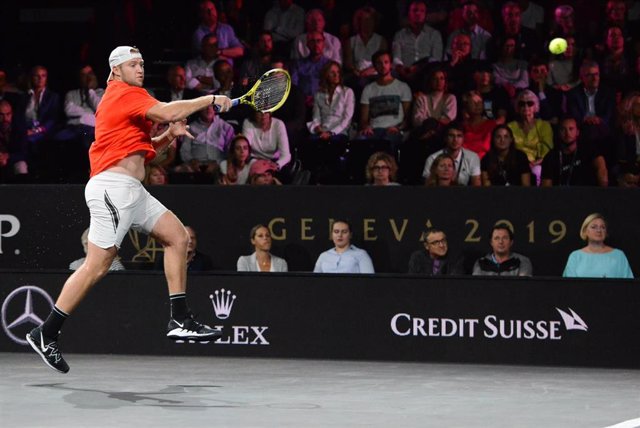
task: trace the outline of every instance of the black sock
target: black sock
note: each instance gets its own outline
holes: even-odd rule
[[[56,338],[59,334],[63,324],[69,315],[64,312],[55,306],[54,306],[53,310],[45,321],[42,326],[42,332],[43,336],[50,338]]]
[[[171,311],[171,318],[178,320],[182,320],[186,318],[188,314],[188,308],[186,298],[186,293],[178,293],[176,294],[170,295]]]

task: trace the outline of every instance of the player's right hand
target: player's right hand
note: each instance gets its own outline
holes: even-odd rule
[[[214,95],[214,99],[213,104],[215,108],[218,113],[222,113],[226,112],[232,107],[232,103],[230,98],[226,96],[222,95]]]

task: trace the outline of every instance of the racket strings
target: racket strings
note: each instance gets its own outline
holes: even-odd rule
[[[287,93],[287,90],[289,86],[289,79],[287,75],[283,73],[274,73],[264,78],[256,90],[253,97],[253,101],[257,109],[262,111],[271,109],[279,103]]]

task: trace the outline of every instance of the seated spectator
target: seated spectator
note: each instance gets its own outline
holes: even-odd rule
[[[258,159],[250,164],[248,183],[252,185],[281,185],[282,183],[274,176],[277,171],[277,164],[271,161],[262,159]]]
[[[555,56],[549,63],[549,73],[547,79],[547,83],[557,90],[566,93],[581,83],[578,76],[579,64],[579,57],[577,54],[576,38],[571,36],[566,38],[567,44],[567,48],[562,54]]]
[[[437,228],[428,228],[422,234],[421,240],[425,248],[415,251],[410,255],[408,273],[413,274],[419,274],[427,276],[452,275],[464,275],[463,259],[460,255],[453,256],[449,254],[448,244],[446,234],[441,230]]]
[[[608,173],[604,158],[597,150],[592,141],[579,139],[580,131],[575,118],[568,117],[562,120],[559,126],[559,144],[546,155],[542,163],[542,186],[546,187],[557,186],[589,186],[598,185],[604,187],[608,186]]]
[[[468,90],[473,89],[473,84],[472,77],[475,70],[477,61],[472,58],[471,53],[471,40],[469,35],[464,33],[460,33],[454,37],[452,44],[452,48],[450,52],[442,63],[444,69],[448,76],[448,91],[458,96]]]
[[[484,114],[484,102],[480,93],[476,91],[469,91],[462,96],[463,112],[464,143],[463,147],[476,153],[481,160],[489,150],[491,146],[491,134],[496,125],[496,121],[485,117]]]
[[[573,251],[569,257],[563,273],[563,277],[594,278],[634,278],[633,274],[628,261],[623,251],[611,247],[604,242],[608,236],[607,224],[603,216],[598,213],[594,213],[587,216],[583,222],[580,231],[580,238],[588,244],[581,249]]]
[[[408,111],[412,97],[411,90],[407,84],[391,76],[391,57],[388,51],[379,51],[371,58],[378,73],[378,78],[364,88],[360,102],[360,136],[364,138],[372,138],[388,140],[397,146],[402,140],[402,131],[407,128]]]
[[[366,168],[366,177],[368,185],[379,186],[400,185],[395,181],[397,176],[398,167],[394,157],[385,152],[376,152],[369,157]]]
[[[634,70],[628,48],[625,49],[625,39],[622,30],[619,26],[612,26],[607,28],[605,38],[604,51],[598,55],[599,59],[598,63],[601,65],[601,76],[602,82],[620,94],[629,90],[629,86],[632,80]]]
[[[621,165],[640,165],[640,145],[636,143],[640,140],[640,92],[634,91],[628,94],[621,103],[619,118],[619,124],[616,137],[615,160],[614,168],[617,169]]]
[[[119,256],[116,256],[113,260],[108,270],[111,271],[121,271],[125,270],[125,266],[123,265]],[[83,232],[81,236],[81,242],[85,256],[88,251],[88,242],[89,228],[86,228]],[[79,269],[84,263],[87,257],[83,257],[70,263],[69,269],[75,271]]]
[[[292,47],[290,58],[296,60],[308,57],[312,53],[307,42],[307,36],[316,33],[321,33],[324,39],[323,50],[322,52],[323,56],[340,64],[342,63],[342,50],[340,40],[335,36],[324,31],[325,27],[325,19],[322,10],[318,9],[312,9],[306,13],[305,20],[306,33],[298,35],[294,40]]]
[[[163,102],[169,102],[177,100],[184,100],[196,98],[202,94],[195,89],[191,89],[187,87],[187,79],[185,69],[179,65],[171,65],[167,71],[166,78],[167,86],[155,90],[155,98]]]
[[[393,63],[398,77],[404,81],[413,83],[415,77],[422,73],[427,63],[441,61],[443,57],[443,45],[441,35],[439,31],[426,24],[427,6],[425,0],[413,0],[409,3],[408,12],[408,22],[407,27],[400,30],[394,36],[392,45],[393,55]]]
[[[368,5],[359,9],[354,13],[353,22],[353,30],[355,34],[349,38],[344,48],[344,67],[346,72],[358,79],[358,86],[364,87],[366,80],[362,80],[374,76],[377,74],[371,59],[374,53],[380,50],[388,50],[388,44],[385,38],[376,32],[376,27],[378,15],[377,11]]]
[[[234,59],[241,58],[244,54],[244,48],[242,44],[236,36],[233,28],[227,24],[219,22],[217,8],[211,0],[201,0],[199,4],[199,9],[200,23],[194,32],[192,38],[192,46],[193,52],[200,52],[203,37],[212,33],[217,36],[218,58],[227,60],[232,64]]]
[[[331,236],[335,247],[320,254],[317,260],[314,268],[314,272],[319,273],[356,273],[371,274],[375,273],[372,261],[367,252],[351,244],[352,236],[351,225],[347,220],[334,220],[331,230]]]
[[[516,39],[509,37],[504,39],[503,43],[499,45],[500,51],[497,60],[493,64],[493,72],[495,84],[503,87],[506,91],[512,100],[515,96],[517,91],[526,88],[529,84],[529,80],[527,68],[528,65],[526,61],[515,57],[516,43]]]
[[[454,182],[461,185],[481,186],[481,179],[480,160],[477,154],[472,151],[463,148],[464,142],[464,131],[462,126],[458,123],[452,122],[448,127],[445,133],[445,148],[433,154],[427,158],[423,171],[423,176],[428,184],[434,162],[440,155],[447,155],[453,160],[452,177]]]
[[[537,119],[535,115],[539,110],[539,101],[537,97],[534,93],[527,89],[519,93],[516,99],[517,116],[517,120],[508,123],[509,128],[512,130],[515,140],[515,147],[525,153],[529,161],[532,174],[535,176],[535,185],[540,186],[540,176],[542,160],[553,147],[553,132],[550,123],[541,119]]]
[[[466,34],[470,36],[471,50],[471,58],[485,60],[487,57],[486,49],[488,43],[492,36],[488,31],[479,24],[480,18],[480,10],[478,5],[475,1],[469,0],[465,0],[462,4],[462,11],[461,15],[462,21],[462,27],[450,32],[447,42],[447,46],[446,53],[451,55],[453,42],[455,38],[458,34]]]
[[[4,183],[12,181],[21,176],[26,176],[29,172],[27,160],[28,154],[28,149],[26,133],[26,128],[24,122],[14,115],[12,106],[8,100],[4,99],[0,101],[0,180]]]
[[[425,186],[430,187],[446,187],[458,185],[455,165],[455,161],[448,153],[440,153],[435,156],[429,169],[429,175],[425,182]]]
[[[484,107],[484,117],[495,120],[497,124],[505,124],[507,117],[511,115],[512,109],[509,95],[503,87],[494,84],[492,69],[491,65],[483,62],[478,62],[473,74],[473,89],[480,93],[483,99]]]
[[[251,148],[248,140],[244,135],[238,134],[233,138],[228,147],[227,152],[226,159],[221,161],[220,166],[220,171],[222,175],[222,184],[229,185],[242,185],[248,183],[251,163],[256,162],[251,157]]]
[[[203,36],[200,47],[200,55],[196,58],[191,59],[186,63],[185,70],[185,76],[186,86],[188,89],[197,91],[203,94],[212,94],[221,84],[214,78],[214,66],[217,61],[221,59],[218,55],[218,42],[217,37],[214,33],[210,33]]]
[[[291,80],[294,85],[297,85],[305,96],[305,105],[310,108],[313,104],[313,98],[319,87],[321,70],[331,59],[324,55],[323,51],[324,47],[324,36],[322,32],[309,32],[306,39],[310,53],[307,57],[301,58],[295,61],[292,67],[291,74]]]
[[[261,224],[258,224],[251,229],[250,236],[250,241],[254,251],[251,255],[245,256],[240,256],[237,262],[237,271],[242,272],[288,272],[288,266],[286,260],[271,254],[272,240],[271,234],[268,227]]]
[[[306,110],[305,101],[305,97],[299,87],[295,84],[291,84],[289,95],[282,106],[277,111],[273,112],[273,116],[283,121],[285,125],[290,144],[290,150],[293,152],[301,146],[300,142],[304,141],[308,136],[308,130],[305,123],[311,118],[299,113]],[[287,69],[285,64],[278,58],[274,58],[272,64],[272,68],[276,68]],[[253,116],[253,110],[249,116]]]
[[[529,84],[528,89],[538,96],[540,106],[540,110],[538,116],[542,119],[548,121],[553,125],[557,125],[562,112],[562,104],[563,98],[562,93],[551,86],[547,83],[548,74],[548,67],[547,63],[537,59],[533,59],[529,64]]]
[[[515,143],[512,131],[507,125],[499,125],[492,131],[491,144],[491,148],[481,160],[482,182],[483,186],[530,186],[531,182],[531,173],[528,160],[525,153],[515,148]]]
[[[278,171],[290,162],[291,158],[291,153],[289,147],[289,143],[284,123],[280,120],[271,116],[271,113],[264,113],[256,111],[252,120],[246,119],[243,124],[242,132],[250,142],[253,156],[258,159],[272,160],[277,163]]]
[[[248,89],[254,84],[257,79],[272,68],[273,56],[273,37],[270,31],[263,30],[259,33],[257,42],[255,47],[252,51],[250,56],[243,61],[240,70],[240,79],[242,86]]]
[[[189,131],[194,138],[187,136],[184,137],[180,149],[181,160],[185,163],[175,168],[177,172],[186,172],[212,174],[216,174],[219,170],[219,164],[222,160],[230,143],[234,137],[234,132],[233,127],[218,117],[212,104],[208,108],[198,111],[198,119],[191,123]]]
[[[23,114],[25,110],[25,104],[26,102],[24,94],[12,84],[8,80],[7,74],[5,70],[0,69],[0,100],[5,100],[9,102],[13,108],[14,112],[18,113]],[[19,120],[24,120],[24,118]]]
[[[561,4],[556,7],[554,11],[554,17],[549,38],[549,40],[556,38],[565,38],[568,42],[568,38],[574,39],[574,43],[579,34],[576,24],[574,9],[571,5],[565,4]]]
[[[469,18],[465,18],[463,15],[470,13],[475,13],[476,9],[464,9],[468,2],[477,5],[478,24],[484,29],[490,33],[494,33],[494,27],[491,10],[486,0],[458,0],[449,14],[447,28],[447,33],[450,34],[457,30],[465,29],[468,24]]]
[[[283,57],[289,55],[291,45],[295,37],[303,33],[304,29],[305,13],[303,8],[295,4],[293,0],[278,0],[266,14],[264,18],[263,29],[272,32],[275,46],[275,52]]]
[[[498,224],[492,228],[490,242],[492,252],[477,260],[474,265],[472,275],[499,276],[532,276],[532,265],[530,260],[525,256],[511,251],[514,241],[514,236],[512,230],[507,226],[503,224]]]
[[[209,271],[213,270],[213,264],[211,257],[201,252],[197,248],[197,233],[193,227],[184,225],[190,239],[187,248],[187,272],[196,272]],[[156,257],[154,268],[156,270],[164,270],[164,257]]]
[[[600,73],[600,67],[596,62],[586,61],[580,66],[580,76],[581,84],[567,93],[567,113],[578,120],[584,138],[598,142],[605,140],[610,136],[610,128],[615,111],[615,92],[601,84]],[[601,147],[605,150],[610,147]]]
[[[150,186],[165,185],[169,184],[167,171],[162,167],[158,165],[147,165],[146,170],[146,174],[143,183],[146,186]]]
[[[489,60],[494,61],[500,56],[504,46],[508,40],[512,40],[514,45],[511,49],[513,58],[517,60],[528,60],[535,55],[539,56],[543,53],[541,39],[535,31],[522,25],[522,10],[520,5],[514,1],[508,1],[503,3],[501,11],[502,25],[498,26],[494,32],[488,47],[488,56]],[[526,71],[526,64],[524,67]]]

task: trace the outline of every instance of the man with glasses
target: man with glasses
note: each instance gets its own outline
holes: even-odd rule
[[[435,228],[429,228],[423,232],[421,239],[425,248],[416,251],[410,256],[408,273],[428,276],[447,275],[464,275],[463,260],[462,256],[450,256],[446,235],[442,230]]]
[[[514,240],[514,236],[512,230],[504,224],[497,224],[492,229],[490,243],[493,251],[475,262],[472,273],[473,275],[496,276],[532,276],[532,265],[530,259],[518,253],[511,252]]]

